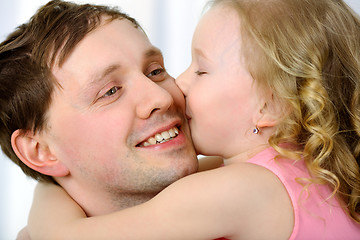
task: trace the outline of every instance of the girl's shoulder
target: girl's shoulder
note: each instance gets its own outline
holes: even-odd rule
[[[293,227],[293,211],[292,204],[287,191],[283,184],[275,174],[266,168],[261,166],[250,163],[237,163],[212,170],[198,173],[188,176],[174,184],[175,188],[182,185],[182,189],[187,189],[185,195],[191,196],[191,200],[194,204],[203,206],[205,211],[216,207],[221,210],[218,216],[207,216],[211,218],[221,217],[224,222],[231,222],[234,229],[243,229],[233,234],[233,240],[237,236],[254,234],[254,238],[267,238],[271,235],[276,236],[275,239],[287,239],[291,234]],[[263,230],[261,232],[257,231],[259,227]],[[284,226],[280,229],[275,226]],[[182,190],[177,193],[183,194]]]

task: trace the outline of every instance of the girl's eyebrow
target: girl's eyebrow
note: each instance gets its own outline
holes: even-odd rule
[[[204,60],[210,61],[210,57],[209,59],[206,54],[200,49],[199,48],[195,48],[194,51],[195,54],[200,57],[206,59]]]

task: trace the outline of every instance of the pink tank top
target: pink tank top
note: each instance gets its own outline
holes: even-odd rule
[[[287,159],[273,159],[279,154],[272,148],[268,148],[247,161],[247,162],[265,167],[276,175],[281,181],[285,187],[291,199],[294,210],[294,226],[293,231],[289,239],[294,240],[314,239],[319,240],[325,239],[328,240],[337,240],[342,239],[351,240],[360,239],[360,225],[351,219],[342,209],[338,201],[334,198],[326,199],[331,195],[331,191],[329,187],[322,185],[316,185],[312,184],[307,191],[303,191],[303,186],[296,181],[296,178],[309,177],[308,171],[305,165],[304,161],[295,161]]]

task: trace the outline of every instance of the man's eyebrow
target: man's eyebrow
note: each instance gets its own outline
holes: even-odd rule
[[[99,83],[109,75],[113,72],[121,68],[122,67],[118,64],[114,64],[107,67],[102,71],[101,70],[99,74],[95,74],[90,77],[90,80],[88,86],[89,87],[96,85]]]
[[[112,64],[114,65],[110,65],[103,70],[93,74],[90,76],[88,82],[83,89],[80,94],[81,98],[86,99],[89,97],[89,93],[95,90],[97,90],[97,87],[105,81],[107,76],[114,72],[115,71],[121,68],[122,67],[118,64]]]
[[[103,70],[90,76],[88,83],[85,88],[85,91],[83,92],[86,92],[96,86],[104,80],[109,75],[115,71],[121,68],[121,65],[117,64],[113,64],[107,67]],[[155,47],[151,47],[145,51],[144,56],[145,58],[158,57],[163,57],[161,50]]]
[[[163,57],[163,55],[160,49],[159,49],[155,47],[153,47],[149,48],[147,51],[146,50],[144,55],[146,58],[155,57],[153,56],[158,56]]]

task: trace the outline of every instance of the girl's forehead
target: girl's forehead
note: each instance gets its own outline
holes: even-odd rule
[[[220,6],[215,6],[210,9],[201,19],[194,33],[193,40],[193,49],[200,48],[207,48],[206,52],[207,51],[225,50],[224,47],[228,48],[232,48],[237,45],[241,42],[240,35],[240,21],[238,16],[236,12],[228,7]]]
[[[212,7],[202,16],[202,17],[199,22],[199,26],[200,25],[204,24],[204,22],[211,23],[216,26],[219,25],[226,23],[228,24],[232,22],[238,22],[239,18],[236,11],[230,7],[221,5],[217,5]]]
[[[219,5],[221,6],[215,6],[209,9],[200,20],[195,30],[194,35],[196,37],[199,35],[206,38],[211,38],[212,36],[216,36],[221,35],[219,36],[225,37],[229,35],[240,35],[240,20],[236,11],[229,7]]]

